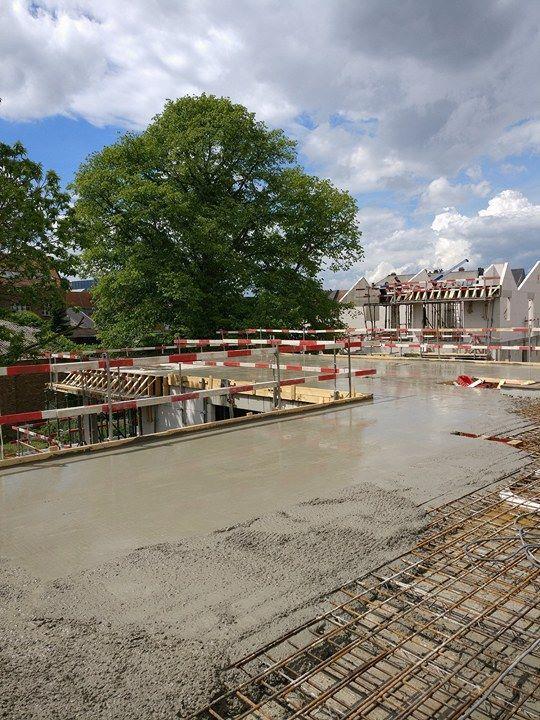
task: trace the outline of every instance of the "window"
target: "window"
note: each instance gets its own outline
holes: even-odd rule
[[[506,321],[510,321],[511,313],[511,301],[509,297],[505,298],[504,299],[504,320]]]

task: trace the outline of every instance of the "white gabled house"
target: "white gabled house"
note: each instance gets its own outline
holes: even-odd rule
[[[371,284],[363,277],[341,296],[340,302],[353,305],[343,310],[342,319],[347,326],[366,331],[406,329],[414,339],[421,338],[426,331],[437,329],[493,329],[489,344],[508,344],[509,339],[515,345],[528,341],[529,330],[512,331],[511,328],[538,328],[540,313],[540,261],[537,261],[527,274],[522,268],[512,269],[508,263],[493,263],[488,267],[472,271],[461,268],[457,271],[445,274],[425,268],[414,274],[391,274]],[[515,352],[507,356],[518,360]]]

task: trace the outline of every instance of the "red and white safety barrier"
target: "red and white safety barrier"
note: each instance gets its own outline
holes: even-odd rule
[[[11,429],[19,433],[24,435],[28,438],[35,438],[42,441],[50,442],[52,438],[48,436],[42,434],[31,430],[27,428],[21,427],[14,425]]]
[[[313,375],[281,380],[278,384],[275,380],[203,390],[196,390],[185,393],[158,397],[154,396],[151,397],[82,406],[26,412],[6,415],[0,415],[0,425],[11,424],[30,423],[38,421],[60,419],[104,413],[111,411],[116,412],[158,405],[175,403],[194,399],[246,393],[250,393],[258,389],[273,387],[283,387],[321,381],[333,380],[339,374],[333,371]],[[374,369],[368,374],[376,374]]]
[[[228,357],[249,356],[261,350],[244,349],[240,350],[229,350],[213,352],[191,353],[186,353],[158,356],[153,356],[134,358],[111,358],[108,362],[110,368],[125,367],[154,367],[169,363],[180,363],[200,359],[207,359]],[[10,376],[41,373],[67,373],[86,370],[106,369],[108,363],[105,359],[63,363],[46,363],[34,365],[17,365],[0,368],[0,375]]]
[[[253,349],[218,351],[214,353],[190,353],[155,356],[114,358],[109,359],[109,367],[144,367],[155,366],[170,363],[180,363],[198,359],[206,359],[214,355],[222,357],[232,357],[240,355],[249,355],[253,353]],[[49,362],[37,364],[15,365],[0,368],[0,376],[11,376],[42,373],[70,372],[89,369],[104,369],[108,362],[104,359],[65,363],[55,363]],[[339,341],[335,342],[327,341],[262,339],[264,340],[251,340],[249,344],[260,348],[279,347],[282,352],[296,352],[300,350],[320,350],[362,346],[362,341]],[[207,341],[198,341],[204,343]]]
[[[366,339],[354,341],[348,338],[336,341],[325,341],[298,339],[264,339],[238,340],[237,344],[248,345],[253,349],[216,351],[215,355],[221,357],[229,357],[252,354],[255,349],[277,347],[283,352],[315,351],[336,349],[385,347],[386,348],[413,348],[423,350],[433,349],[448,350],[506,350],[517,351],[530,350],[534,352],[540,351],[540,346],[532,345],[512,345],[457,343],[404,342],[396,341],[378,342]],[[45,362],[37,364],[15,365],[0,368],[0,376],[10,376],[56,372],[70,372],[88,369],[101,369],[106,367],[107,361],[103,359],[64,363]],[[148,367],[171,363],[188,363],[194,360],[212,358],[212,353],[177,353],[169,355],[136,357],[110,358],[109,367]],[[204,346],[209,343],[222,344],[222,341],[200,340],[178,340],[179,346],[186,342],[186,347]]]
[[[528,326],[521,326],[519,327],[495,328],[408,328],[401,327],[397,328],[375,328],[372,330],[367,328],[363,329],[351,329],[348,334],[352,336],[361,335],[381,335],[391,334],[406,335],[410,334],[425,335],[436,335],[440,334],[457,335],[468,335],[475,334],[488,335],[491,333],[529,333],[536,334],[540,333],[540,327],[529,328]]]
[[[253,344],[269,344],[274,347],[279,347],[281,352],[294,352],[298,350],[309,350],[307,351],[338,349],[345,349],[349,347],[353,348],[362,346],[362,341],[355,341],[347,339],[335,341],[299,340],[291,339],[274,339],[266,340],[252,340]]]
[[[342,328],[330,328],[313,330],[258,328],[252,328],[236,331],[226,331],[225,334],[253,334],[257,333],[278,334],[330,334],[352,336],[364,336],[415,334],[420,336],[445,335],[485,335],[508,332],[540,334],[540,328],[530,328],[526,326],[503,328],[440,328],[436,329],[422,328],[376,328],[372,329]],[[111,349],[103,348],[95,348],[73,352],[44,353],[44,357],[56,359],[70,359],[75,360],[81,357],[106,353],[110,354],[172,350],[182,347],[247,347],[264,342],[269,342],[268,338],[257,339],[239,338],[217,339],[176,339],[174,344],[166,345],[115,348]]]
[[[230,335],[231,334],[253,334],[257,333],[278,334],[299,334],[304,335],[315,334],[342,334],[346,332],[347,328],[336,328],[314,329],[307,328],[301,329],[292,329],[282,328],[278,329],[266,328],[248,328],[243,330],[232,330],[224,331],[224,334]]]
[[[57,359],[77,359],[85,356],[102,354],[106,353],[109,354],[156,351],[173,350],[178,348],[193,347],[247,347],[253,344],[251,340],[245,339],[177,339],[172,345],[163,345],[132,347],[114,348],[110,349],[104,348],[95,348],[78,352],[45,353],[45,357]]]
[[[467,351],[478,350],[523,350],[540,351],[540,346],[524,345],[502,345],[492,344],[486,345],[463,343],[424,343],[402,342],[390,342],[378,343],[378,345],[371,344],[365,347],[413,348],[424,350],[430,349],[451,350],[463,350]]]
[[[300,371],[326,373],[330,372],[336,375],[349,375],[348,368],[339,368],[319,366],[309,366],[298,364],[292,364],[288,363],[282,364],[258,362],[228,361],[221,361],[207,360],[205,361],[192,361],[185,364],[197,367],[233,367],[277,370],[278,368],[282,371]],[[351,376],[358,377],[367,376],[376,374],[376,370],[372,369],[361,369],[363,370],[351,371]]]

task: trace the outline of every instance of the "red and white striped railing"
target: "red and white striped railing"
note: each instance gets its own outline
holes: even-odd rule
[[[227,335],[236,334],[248,334],[248,335],[257,333],[278,334],[294,334],[307,335],[314,334],[318,335],[323,334],[344,334],[347,332],[347,328],[335,328],[313,329],[309,328],[299,329],[277,328],[247,328],[242,330],[231,330],[223,331],[223,333]]]
[[[276,363],[254,362],[232,361],[198,360],[200,361],[191,361],[185,364],[190,366],[199,367],[230,367],[260,369],[268,369],[286,371],[301,371],[319,373],[331,373],[337,375],[349,375],[348,368],[334,368],[334,366],[312,366],[299,364],[283,363],[278,364]],[[369,376],[375,374],[374,370],[361,369],[363,370],[351,371],[351,375],[355,377]]]
[[[35,411],[4,415],[0,415],[0,425],[13,425],[97,414],[109,412],[116,412],[160,405],[172,404],[189,400],[254,392],[258,389],[277,387],[284,387],[302,384],[332,380],[342,374],[341,370],[337,372],[333,371],[289,379],[284,379],[279,382],[272,380],[226,387],[192,391],[175,395],[134,399],[81,406]],[[373,369],[369,370],[354,371],[351,375],[372,375],[377,372]],[[348,371],[344,372],[348,377]]]
[[[46,373],[72,372],[89,369],[101,369],[107,366],[106,359],[64,363],[47,362],[36,364],[14,365],[0,368],[0,376],[10,376]],[[249,343],[260,348],[279,347],[282,352],[295,352],[303,350],[318,350],[362,347],[362,341],[337,341],[285,340],[271,339],[269,340],[254,340]],[[180,363],[198,359],[208,359],[213,354],[205,353],[176,353],[169,355],[138,357],[110,358],[108,362],[110,368],[125,367],[148,367],[171,363]],[[240,355],[251,355],[255,349],[232,350],[218,351],[214,355],[221,357],[232,357]]]
[[[466,351],[477,350],[497,350],[526,351],[530,350],[534,352],[540,351],[540,346],[528,345],[509,345],[487,344],[455,343],[428,343],[406,342],[394,342],[390,341],[367,345],[365,347],[411,348],[425,350],[430,349],[453,350],[462,350]]]
[[[111,348],[113,349],[97,347],[85,350],[69,352],[47,353],[43,356],[57,359],[75,359],[82,357],[102,354],[106,353],[110,355],[120,353],[144,352],[172,350],[189,347],[248,347],[253,345],[252,341],[246,338],[228,339],[217,339],[179,339],[175,340],[174,344],[168,345],[143,346],[135,347]]]
[[[527,334],[530,332],[534,335],[540,333],[540,327],[517,326],[519,327],[493,328],[409,328],[405,327],[391,328],[376,328],[372,330],[367,328],[361,329],[351,329],[348,334],[352,336],[360,335],[385,334],[410,334],[427,335],[446,334],[459,335],[482,334],[488,335],[492,333],[496,334],[510,332]]]

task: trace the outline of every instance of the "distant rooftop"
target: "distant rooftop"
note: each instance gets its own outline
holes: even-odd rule
[[[70,281],[70,289],[77,291],[84,290],[88,290],[92,288],[96,283],[95,279],[79,279]]]

